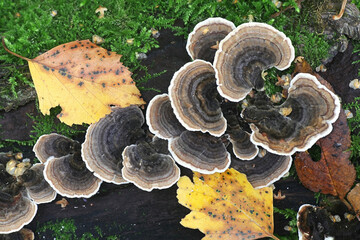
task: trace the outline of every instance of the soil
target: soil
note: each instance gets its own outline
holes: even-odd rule
[[[61,196],[51,203],[39,205],[38,213],[32,222],[26,227],[36,232],[37,227],[49,221],[54,221],[67,218],[75,220],[78,236],[86,232],[95,233],[94,226],[102,228],[103,237],[114,235],[121,236],[120,239],[195,239],[200,239],[204,236],[200,231],[182,227],[178,222],[190,211],[177,202],[176,193],[177,185],[165,190],[154,190],[150,192],[143,191],[131,184],[119,185],[103,183],[98,194],[88,199],[68,199],[69,205],[63,209],[54,202],[60,200]],[[164,74],[150,80],[142,86],[158,89],[162,93],[167,92],[168,86],[174,72],[191,60],[185,49],[186,41],[181,37],[177,37],[169,30],[163,30],[159,38],[160,48],[149,53],[147,59],[143,60],[142,64],[148,67],[150,74],[157,73],[166,70]],[[336,92],[345,103],[351,102],[357,93],[348,87],[348,82],[357,77],[359,66],[351,62],[359,58],[357,55],[352,55],[352,44],[344,53],[339,53],[327,67],[327,72],[320,74],[332,84]],[[34,114],[37,110],[33,101],[15,110],[1,113],[0,123],[2,127],[1,139],[29,140],[29,135],[33,121],[26,114]],[[298,179],[290,176],[275,183],[274,194],[280,190],[287,197],[282,200],[274,200],[274,206],[280,209],[290,208],[297,211],[303,203],[316,204],[314,193],[302,186]],[[275,234],[284,235],[290,234],[283,228],[289,223],[282,215],[274,213]],[[30,147],[16,146],[24,153],[24,157],[35,158]],[[141,94],[146,102],[159,93],[154,91],[145,91]],[[42,239],[52,239],[50,232],[36,236]],[[189,170],[181,167],[182,175],[193,175]],[[139,77],[144,73],[140,72],[135,75]],[[2,153],[10,149],[0,149]]]

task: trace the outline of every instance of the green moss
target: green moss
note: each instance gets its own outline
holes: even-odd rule
[[[48,222],[43,225],[38,227],[36,231],[39,235],[41,235],[41,233],[47,233],[52,235],[54,239],[61,240],[69,240],[76,239],[76,230],[77,228],[73,219],[62,219],[64,220],[53,222]],[[39,237],[40,240],[40,236]]]
[[[350,158],[355,166],[357,174],[357,178],[359,181],[360,177],[360,164],[359,160],[360,156],[360,97],[356,97],[352,103],[346,104],[342,107],[349,110],[353,113],[353,117],[348,119],[347,118],[348,122],[349,128],[351,132],[351,145],[349,150],[351,151],[351,156]]]
[[[287,209],[281,209],[274,207],[274,213],[278,213],[284,216],[289,221],[287,226],[289,226],[291,230],[289,232],[289,236],[277,236],[281,239],[293,240],[298,239],[297,230],[297,221],[296,216],[297,218],[297,212],[291,209],[285,208]]]
[[[98,226],[95,226],[94,229],[96,231],[87,232],[80,234],[76,233],[78,229],[74,220],[75,219],[61,219],[63,220],[58,220],[54,222],[52,221],[47,222],[41,225],[42,226],[38,225],[36,230],[37,238],[35,239],[43,239],[46,237],[51,236],[51,239],[64,240],[94,240],[105,239],[110,240],[117,239],[121,239],[121,235],[115,235],[105,236],[102,229]]]

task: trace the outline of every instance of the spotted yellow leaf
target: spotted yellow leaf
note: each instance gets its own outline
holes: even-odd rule
[[[145,103],[140,97],[140,93],[131,77],[131,72],[120,61],[121,55],[109,51],[94,44],[88,40],[81,40],[60,45],[33,59],[29,59],[7,51],[28,61],[30,71],[38,97],[40,110],[44,114],[49,114],[51,108],[60,105],[62,112],[57,116],[61,121],[69,125],[86,123],[90,124],[95,122],[111,112],[111,106],[126,107],[133,104],[141,105]]]
[[[217,173],[210,175],[195,173],[193,178],[193,182],[186,176],[180,178],[178,182],[177,198],[180,204],[192,210],[189,214],[182,219],[180,223],[185,227],[198,229],[206,235],[202,240],[217,239],[254,239],[267,237],[271,237],[277,239],[273,234],[273,196],[272,189],[267,187],[255,190],[247,180],[245,175],[233,169],[230,169],[223,173]]]

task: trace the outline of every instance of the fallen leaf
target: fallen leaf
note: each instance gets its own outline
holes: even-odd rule
[[[39,108],[43,114],[50,114],[50,108],[60,105],[62,112],[57,116],[61,121],[69,125],[86,123],[90,124],[95,122],[111,112],[110,106],[126,107],[132,104],[136,104],[140,105],[145,103],[140,97],[140,93],[131,77],[131,73],[119,60],[121,56],[113,52],[108,51],[94,44],[88,40],[81,40],[68,43],[58,46],[39,56],[33,59],[28,59],[11,52],[7,49],[11,53],[28,61],[31,75],[33,79],[39,102]]]
[[[351,152],[347,150],[351,144],[349,127],[347,125],[347,120],[344,111],[341,110],[339,118],[333,125],[333,131],[327,136],[317,141],[316,143],[321,149],[321,158],[318,162],[314,162],[310,157],[309,153],[305,152],[297,153],[295,159],[295,165],[298,176],[303,185],[312,191],[316,192],[320,192],[324,194],[330,194],[336,196],[343,200],[347,192],[349,191],[355,180],[356,172],[354,167],[349,160]]]
[[[357,216],[359,216],[360,214],[360,185],[359,183],[348,193],[347,198],[349,202],[353,208]]]
[[[98,17],[99,19],[104,18],[105,11],[109,10],[105,7],[100,6],[96,9],[95,13],[100,13]]]
[[[310,65],[304,58],[305,57],[299,57],[295,58],[299,60],[295,61],[294,59],[295,64],[295,68],[293,73],[292,76],[293,77],[298,73],[307,73],[314,74],[314,72]]]
[[[19,232],[22,237],[23,240],[34,240],[35,238],[34,232],[31,230],[26,228],[22,228]]]
[[[196,229],[197,228],[206,235],[202,240],[211,239],[254,239],[267,237],[271,237],[277,239],[273,234],[273,203],[272,199],[273,195],[271,188],[267,187],[255,190],[247,180],[245,175],[233,169],[230,169],[225,172],[209,175],[194,173],[193,182],[186,176],[180,178],[178,182],[177,198],[180,204],[192,210],[189,214],[182,219],[180,223],[185,227]]]
[[[69,203],[65,198],[62,198],[62,199],[55,202],[56,203],[54,204],[61,205],[61,208],[65,208]]]
[[[281,190],[279,190],[277,194],[274,194],[274,199],[278,200],[282,200],[286,198],[286,195],[281,193]]]

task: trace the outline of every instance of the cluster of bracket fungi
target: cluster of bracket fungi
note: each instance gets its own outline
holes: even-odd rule
[[[36,203],[52,201],[57,193],[67,197],[90,197],[97,192],[102,181],[118,184],[131,183],[144,190],[168,188],[179,180],[180,170],[176,163],[191,170],[206,174],[225,171],[230,166],[245,174],[252,185],[257,188],[270,185],[288,172],[292,161],[291,155],[297,151],[306,151],[318,140],[331,132],[333,123],[339,117],[340,105],[338,97],[325,87],[313,75],[300,73],[291,81],[287,99],[279,105],[274,105],[262,91],[264,86],[263,71],[272,67],[283,70],[289,67],[294,58],[294,49],[289,38],[271,26],[263,23],[246,23],[236,27],[233,23],[221,18],[210,18],[196,25],[193,31],[189,36],[186,48],[193,61],[186,64],[174,74],[169,87],[169,93],[156,96],[149,102],[145,118],[142,111],[138,106],[130,106],[126,108],[113,108],[111,113],[90,126],[87,131],[84,143],[80,143],[58,134],[50,134],[40,137],[34,147],[34,152],[41,163],[33,166],[20,176],[27,192],[17,197],[10,198],[2,192],[1,205],[11,204],[11,208],[1,210],[0,233],[16,232],[36,215]],[[248,97],[248,106],[243,109],[240,101]],[[144,125],[145,119],[150,133]]]

